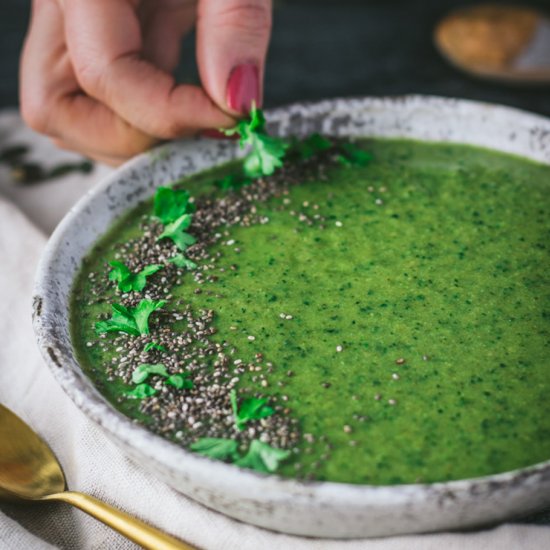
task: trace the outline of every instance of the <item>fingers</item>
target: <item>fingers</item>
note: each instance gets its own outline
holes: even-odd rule
[[[107,107],[82,93],[75,78],[63,38],[63,18],[57,2],[51,0],[34,0],[31,26],[25,43],[21,67],[20,101],[23,118],[31,127],[40,132],[62,140],[69,148],[95,156],[99,155],[126,158],[147,149],[158,140],[133,127]]]
[[[176,85],[173,77],[141,57],[143,45],[139,21],[134,10],[134,3],[127,0],[65,0],[66,36],[72,61],[79,84],[88,94],[119,114],[121,118],[145,133],[160,138],[171,138],[190,134],[202,129],[233,125],[233,119],[219,109],[201,88],[189,85]]]
[[[264,64],[271,31],[271,0],[199,0],[197,19],[197,56],[201,80],[206,90],[220,108],[234,114],[242,114],[249,111],[252,103],[261,104]]]
[[[118,166],[125,162],[130,157],[119,157],[90,152],[75,148],[73,144],[65,141],[61,139],[53,138],[52,141],[56,147],[69,151],[78,153],[90,159],[99,163],[114,167]]]
[[[92,156],[99,155],[117,157],[124,159],[128,158],[148,149],[157,143],[158,139],[130,125],[106,106],[80,92],[59,96],[54,108],[55,116],[55,135],[63,139],[66,143],[70,143],[73,150],[80,151]]]
[[[21,58],[19,91],[21,111],[24,120],[34,129],[42,133],[52,134],[51,119],[51,106],[58,93],[55,83],[63,80],[64,70],[62,66],[65,53],[64,49],[62,15],[58,6],[53,0],[34,0],[32,5],[31,20],[28,33],[26,37]]]
[[[193,28],[196,18],[196,5],[195,1],[183,2],[179,0],[147,0],[140,4],[138,13],[143,31],[143,57],[167,73],[173,73],[179,63],[182,37]]]

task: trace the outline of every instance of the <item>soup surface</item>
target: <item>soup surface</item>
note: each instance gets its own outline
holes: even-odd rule
[[[331,150],[238,190],[222,190],[212,183],[234,169],[229,165],[173,186],[190,192],[197,205],[189,231],[198,243],[177,247],[175,240],[159,237],[167,226],[152,216],[152,202],[144,203],[113,226],[86,258],[73,290],[72,332],[79,360],[106,398],[119,410],[184,447],[246,467],[290,477],[367,484],[392,484],[442,481],[493,474],[550,459],[550,167],[470,146],[370,139],[359,144],[373,156],[369,163],[339,163]],[[134,308],[143,300],[166,301],[150,314],[148,331],[137,334],[98,331],[97,322],[110,319],[112,303]],[[120,291],[109,261],[124,262],[134,274],[149,264],[160,266],[140,291]],[[195,266],[173,263],[183,248]]]

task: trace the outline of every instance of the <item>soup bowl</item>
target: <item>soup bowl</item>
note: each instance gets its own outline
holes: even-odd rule
[[[171,486],[206,506],[243,521],[281,532],[310,536],[340,538],[379,536],[467,528],[488,524],[531,512],[550,503],[550,461],[509,472],[479,478],[437,483],[384,486],[357,485],[328,482],[306,482],[253,472],[191,453],[136,424],[115,409],[99,392],[76,360],[69,329],[69,308],[71,288],[83,258],[97,240],[121,214],[151,196],[157,187],[236,158],[241,154],[236,142],[198,139],[166,144],[131,160],[102,181],[76,204],[59,225],[49,241],[39,266],[33,300],[34,329],[43,357],[59,383],[77,406],[138,464]],[[296,104],[266,113],[270,129],[273,134],[301,136],[316,132],[337,136],[377,137],[402,137],[429,141],[465,143],[515,154],[550,165],[550,119],[509,108],[470,101],[431,97],[409,96],[394,98],[337,99],[305,104]]]

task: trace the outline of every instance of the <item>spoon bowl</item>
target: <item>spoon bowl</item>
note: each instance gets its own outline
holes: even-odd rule
[[[42,501],[57,500],[73,505],[106,524],[131,540],[147,549],[156,550],[188,550],[192,547],[88,495],[66,490],[66,483],[62,468],[57,458],[45,442],[22,420],[6,407],[0,404],[0,500],[31,501]]]
[[[26,423],[4,406],[0,405],[0,498],[14,500],[24,499],[33,500],[39,499],[51,494],[66,491],[66,482],[62,469],[56,457],[47,445]]]

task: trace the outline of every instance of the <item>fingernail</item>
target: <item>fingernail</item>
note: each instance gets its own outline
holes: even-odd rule
[[[227,88],[227,104],[230,109],[243,114],[247,114],[251,109],[253,102],[258,106],[260,101],[259,73],[257,65],[250,63],[239,65],[233,69],[229,77]]]

